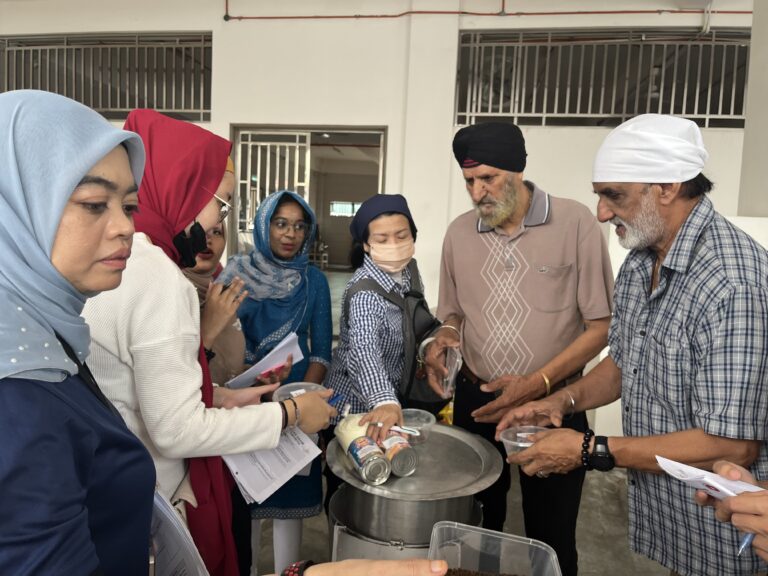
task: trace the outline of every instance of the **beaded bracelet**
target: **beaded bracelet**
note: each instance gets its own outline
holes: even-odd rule
[[[306,561],[295,562],[286,567],[281,573],[281,576],[301,576],[305,574],[306,569],[315,564],[314,562],[309,560],[304,560]]]
[[[584,440],[582,444],[581,459],[583,467],[587,470],[593,470],[589,463],[589,453],[590,441],[594,434],[593,430],[588,428],[584,434]]]

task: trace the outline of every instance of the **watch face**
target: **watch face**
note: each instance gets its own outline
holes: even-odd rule
[[[589,458],[589,465],[594,469],[600,471],[607,471],[612,470],[615,466],[615,462],[613,457],[608,448],[606,436],[597,436],[595,439],[595,443],[593,451]]]
[[[612,455],[608,454],[594,454],[593,452],[589,459],[590,466],[594,469],[600,471],[608,471],[613,469],[615,465],[614,460]]]

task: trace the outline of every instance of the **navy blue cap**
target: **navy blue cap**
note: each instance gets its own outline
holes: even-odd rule
[[[383,214],[391,213],[402,214],[408,219],[415,240],[417,230],[409,209],[406,199],[402,195],[398,194],[391,195],[387,194],[378,194],[364,201],[350,223],[350,231],[354,240],[360,242],[365,242],[366,231],[370,222]]]

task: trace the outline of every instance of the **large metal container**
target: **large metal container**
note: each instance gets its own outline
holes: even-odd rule
[[[384,541],[368,537],[357,533],[350,526],[351,521],[349,515],[351,509],[349,505],[349,494],[358,491],[350,486],[342,485],[332,497],[329,504],[329,530],[332,537],[331,557],[332,561],[357,558],[394,560],[399,559],[424,558],[428,556],[429,544],[409,544],[397,539]],[[482,518],[481,507],[475,500],[469,525],[479,525]]]
[[[362,481],[335,440],[328,445],[327,460],[334,473],[350,485],[337,502],[336,515],[344,519],[343,524],[358,535],[382,542],[398,542],[404,545],[428,546],[433,525],[439,521],[446,520],[469,524],[479,523],[474,494],[490,486],[500,476],[502,463],[499,453],[491,443],[478,436],[454,427],[439,425],[434,427],[428,442],[414,447],[418,452],[419,464],[415,473],[408,477],[391,477],[384,485],[370,486]]]

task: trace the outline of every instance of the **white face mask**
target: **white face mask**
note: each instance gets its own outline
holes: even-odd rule
[[[415,244],[414,239],[410,238],[394,244],[378,244],[368,245],[369,249],[369,254],[374,263],[382,270],[387,273],[392,274],[402,271],[408,264],[413,257],[415,252]]]

